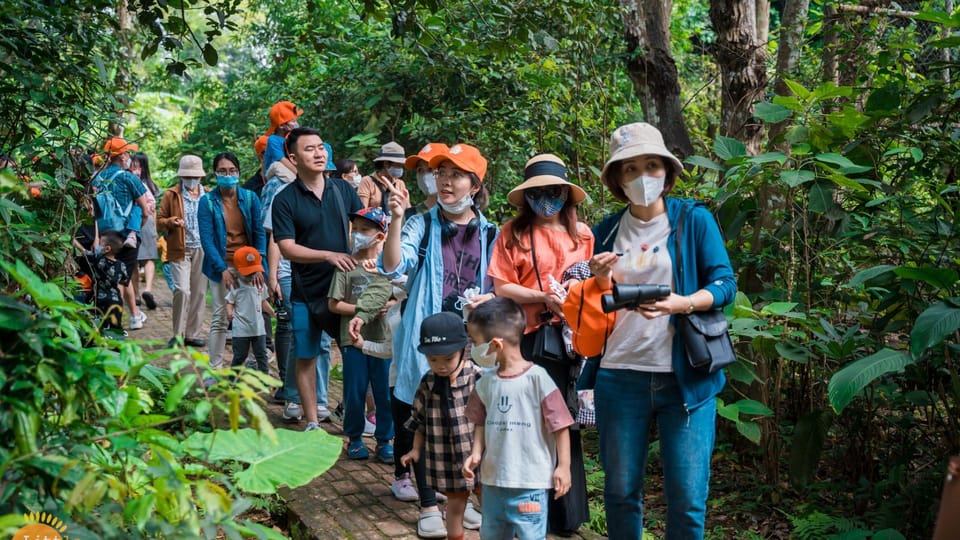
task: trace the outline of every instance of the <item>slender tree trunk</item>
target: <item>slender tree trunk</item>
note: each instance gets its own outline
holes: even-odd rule
[[[739,139],[746,144],[748,153],[754,154],[759,153],[763,134],[759,123],[752,118],[754,103],[762,99],[768,81],[766,73],[766,42],[760,39],[768,34],[766,30],[759,30],[758,21],[769,21],[769,0],[712,0],[710,8],[710,15],[717,38],[714,54],[721,72],[722,88],[721,121],[721,134]]]
[[[122,97],[119,101],[123,106],[121,110],[115,111],[116,119],[108,124],[108,133],[113,136],[122,136],[124,128],[122,120],[126,114],[132,87],[131,67],[136,58],[132,45],[132,18],[129,8],[128,0],[118,0],[116,9],[118,24],[118,32],[117,37],[121,54],[118,59],[118,65],[114,83],[115,91]]]
[[[806,19],[809,11],[809,0],[785,0],[781,21],[780,39],[778,46],[774,93],[781,96],[787,96],[791,93],[784,80],[794,77],[802,53]],[[788,123],[787,121],[771,125],[768,137],[770,146],[780,146],[777,140],[785,129]]]
[[[678,73],[670,48],[670,33],[669,29],[672,0],[621,0],[625,32],[625,39],[631,55],[627,63],[627,71],[639,99],[647,122],[657,127],[663,135],[668,148],[682,159],[693,152],[693,147],[683,118]]]

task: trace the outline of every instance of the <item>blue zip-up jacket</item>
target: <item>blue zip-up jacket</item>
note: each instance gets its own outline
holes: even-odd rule
[[[671,229],[667,244],[669,254],[674,264],[675,293],[682,295],[691,295],[701,288],[710,291],[714,298],[713,308],[719,308],[735,300],[736,280],[721,233],[712,213],[699,201],[666,197],[665,201],[667,214]],[[714,374],[705,374],[690,367],[680,336],[675,333],[672,345],[672,366],[682,392],[686,409],[692,411],[719,393],[725,384],[725,377],[722,370]],[[593,230],[595,237],[595,253],[612,251],[623,214],[627,209],[625,208],[601,221]],[[685,212],[683,237],[681,242],[683,268],[676,268],[676,231],[677,219],[681,212]]]
[[[408,298],[398,330],[394,334],[394,351],[393,361],[396,365],[397,377],[394,394],[402,402],[412,404],[418,386],[422,378],[429,370],[429,365],[424,355],[418,351],[420,328],[423,319],[441,311],[443,291],[443,258],[441,250],[441,225],[437,205],[430,209],[430,230],[425,232],[425,221],[422,214],[413,215],[404,225],[401,233],[402,243],[402,254],[401,261],[393,272],[385,272],[382,261],[382,253],[378,260],[378,270],[392,281],[407,273]],[[486,254],[481,259],[478,277],[480,281],[481,293],[491,292],[486,286],[489,259],[495,242],[488,242],[488,230],[497,228],[478,212],[481,253]],[[419,247],[424,234],[430,235],[423,264],[418,273],[417,269]]]
[[[222,198],[217,188],[202,196],[198,204],[198,225],[201,245],[204,252],[202,272],[211,281],[219,283],[222,277],[222,272],[228,268],[225,258],[226,254],[226,227],[224,219]],[[238,206],[243,217],[248,241],[261,255],[266,262],[266,239],[261,217],[261,205],[256,193],[238,186],[237,190]]]

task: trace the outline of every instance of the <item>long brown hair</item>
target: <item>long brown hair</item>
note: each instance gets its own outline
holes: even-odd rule
[[[524,203],[519,212],[510,222],[512,233],[507,242],[507,249],[516,247],[525,252],[530,250],[530,246],[524,244],[529,236],[530,229],[536,221],[537,215],[531,208],[529,203],[524,198]],[[567,200],[558,214],[560,220],[573,242],[573,251],[579,248],[581,240],[578,225],[577,205],[573,203],[571,195]]]

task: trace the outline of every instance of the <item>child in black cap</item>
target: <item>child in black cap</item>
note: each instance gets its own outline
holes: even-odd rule
[[[425,449],[427,478],[432,487],[447,496],[447,539],[464,538],[464,515],[467,509],[469,492],[479,490],[479,485],[465,479],[461,467],[472,450],[474,425],[466,417],[467,400],[482,372],[468,357],[464,350],[468,340],[462,317],[450,312],[442,312],[430,316],[422,321],[418,350],[427,357],[430,368],[421,381],[415,395],[411,416],[405,426],[414,433],[413,450],[401,457],[402,465],[421,459],[421,449]],[[439,511],[436,516],[421,515],[420,519],[439,518]],[[470,528],[478,527],[479,523],[469,523]]]

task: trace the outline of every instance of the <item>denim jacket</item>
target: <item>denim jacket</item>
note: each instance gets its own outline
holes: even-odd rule
[[[222,272],[229,267],[225,260],[226,252],[226,226],[223,213],[223,204],[219,189],[214,189],[201,197],[198,207],[198,225],[202,248],[204,252],[202,270],[204,275],[213,282],[220,283]],[[261,205],[259,199],[254,192],[237,187],[238,206],[243,217],[248,241],[266,261],[266,239],[261,217]]]
[[[404,225],[402,231],[402,253],[401,260],[394,272],[385,272],[382,261],[382,253],[378,261],[378,269],[389,279],[394,280],[409,272],[407,283],[408,297],[399,327],[394,335],[394,353],[393,360],[396,366],[397,378],[394,393],[395,397],[404,403],[412,404],[418,386],[422,378],[430,369],[425,356],[418,351],[420,328],[423,319],[441,311],[443,291],[443,258],[441,250],[441,226],[438,211],[439,206],[434,206],[430,211],[430,230],[425,232],[425,221],[422,214],[414,215]],[[481,261],[478,275],[482,293],[489,292],[486,278],[490,256],[495,242],[488,242],[488,230],[497,228],[482,215],[478,215],[480,225],[477,233],[481,240]],[[417,271],[419,245],[425,233],[430,235],[422,267]]]
[[[720,308],[734,300],[736,289],[736,280],[721,233],[712,214],[702,202],[668,197],[665,201],[667,214],[671,229],[667,245],[672,262],[676,262],[676,241],[675,236],[677,219],[682,211],[685,215],[681,242],[683,268],[673,268],[676,294],[689,295],[702,288],[711,292],[714,298],[713,308]],[[683,395],[686,409],[692,411],[719,393],[725,384],[725,377],[722,370],[714,374],[705,374],[690,367],[680,336],[675,333],[672,345],[672,366]],[[607,217],[594,228],[595,243],[595,253],[612,251],[625,208]]]

